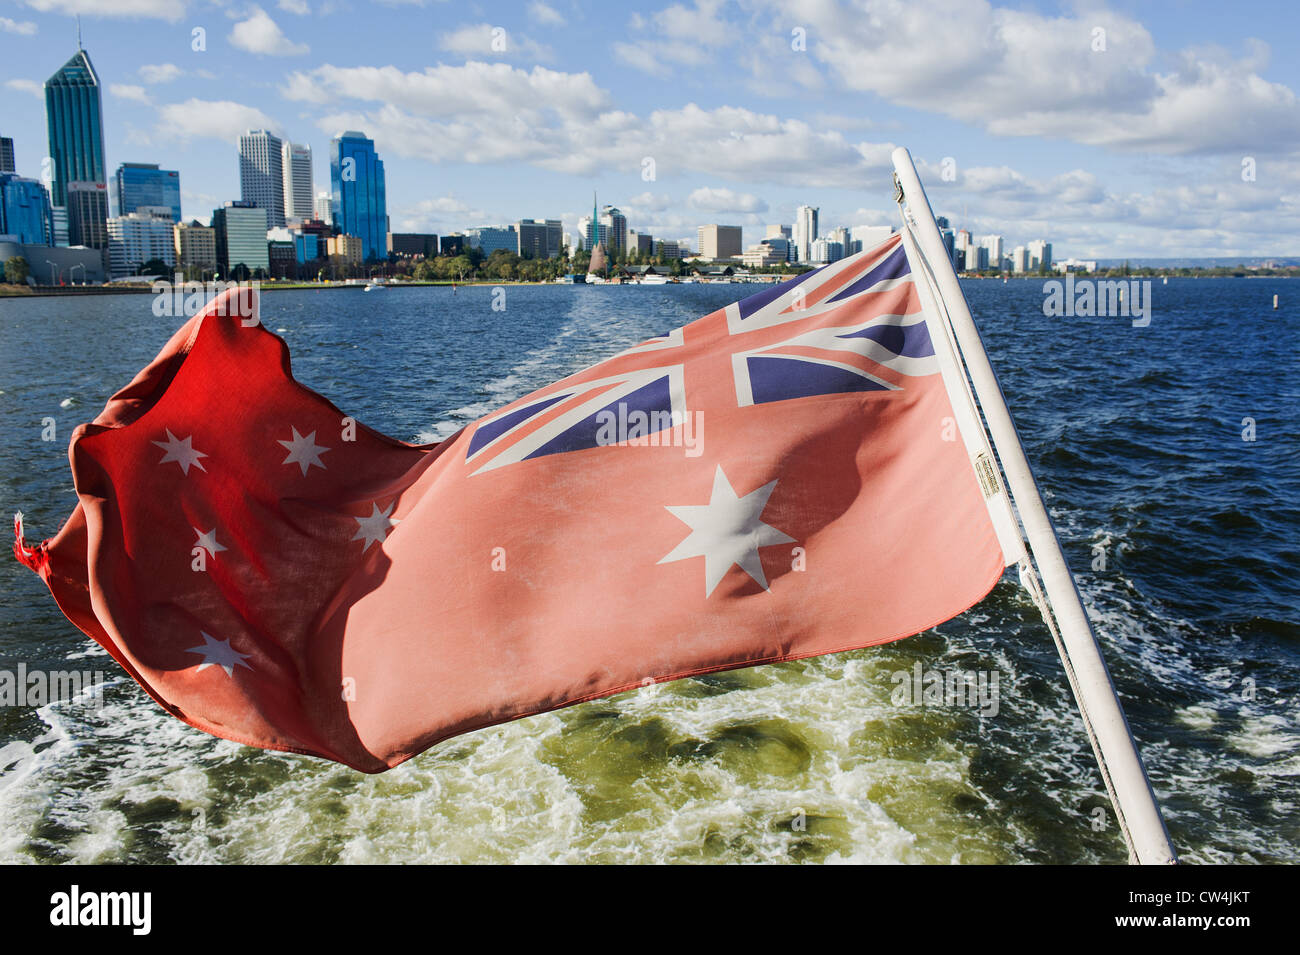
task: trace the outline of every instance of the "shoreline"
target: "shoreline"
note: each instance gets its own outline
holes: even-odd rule
[[[156,294],[151,284],[46,286],[9,285],[0,281],[0,299],[92,295]],[[384,282],[384,290],[420,287],[450,287],[457,288],[479,286],[491,287],[518,286],[547,287],[575,287],[569,283],[514,281],[471,280],[462,282],[434,281],[405,281],[394,283]],[[1300,278],[1294,274],[1232,274],[1183,275],[1175,272],[1158,272],[1117,276],[1099,273],[1074,273],[1076,278],[1101,279],[1145,279],[1158,278],[1199,279],[1203,278],[1282,279]],[[335,290],[364,291],[366,286],[362,284],[285,282],[281,283],[264,283],[258,287],[260,291],[331,291]],[[1003,279],[1015,281],[1062,280],[1064,275],[963,275],[958,276],[962,280],[996,281]],[[732,282],[737,285],[769,285],[771,282]],[[637,285],[642,283],[624,282],[602,284]],[[664,283],[666,284],[712,284],[698,283]]]

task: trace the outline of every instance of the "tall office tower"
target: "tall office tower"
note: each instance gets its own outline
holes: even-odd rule
[[[241,200],[266,210],[269,228],[283,227],[285,218],[285,197],[282,161],[282,140],[266,130],[251,130],[240,136],[239,150]]]
[[[783,238],[788,240],[792,239],[792,226],[781,224],[771,224],[766,227],[765,238]]]
[[[851,228],[849,237],[852,243],[854,252],[873,248],[884,242],[889,238],[893,231],[891,226],[883,226],[859,225]],[[848,254],[848,249],[846,244],[846,254]]]
[[[939,216],[936,221],[940,226],[940,235],[951,263],[956,270],[957,264],[957,255],[955,234],[948,224],[948,219]]]
[[[142,208],[168,207],[173,224],[181,221],[181,209],[179,172],[174,170],[161,170],[157,164],[121,163],[114,174],[114,199],[118,216],[126,216]]]
[[[52,178],[51,200],[55,207],[68,207],[68,187],[70,182],[107,183],[102,124],[102,101],[99,81],[86,51],[79,49],[63,67],[47,80],[44,87]]]
[[[591,252],[594,247],[593,243],[608,246],[608,227],[590,216],[584,216],[578,220],[578,243],[576,247]],[[594,228],[592,222],[596,222]]]
[[[1042,269],[1051,271],[1052,265],[1052,248],[1051,243],[1045,240],[1039,239],[1030,241],[1026,246],[1030,256],[1030,267],[1034,270]]]
[[[1002,261],[1004,254],[1004,240],[1002,235],[989,235],[984,237],[981,244],[987,251],[987,267],[996,270],[1000,270],[1002,266]]]
[[[328,224],[332,224],[332,197],[329,191],[322,191],[315,194],[314,209],[315,219]]]
[[[16,168],[12,138],[4,137],[0,137],[0,173],[16,172]]]
[[[611,254],[616,255],[626,249],[627,243],[627,221],[625,216],[615,207],[607,205],[602,208],[600,216],[600,224],[605,227],[608,239],[607,249]]]
[[[812,261],[811,243],[818,237],[818,217],[819,209],[815,207],[801,206],[796,211],[796,216],[792,231],[792,236],[798,261],[806,263]]]
[[[211,220],[218,264],[223,280],[243,278],[241,267],[247,270],[247,278],[255,278],[259,270],[264,274],[269,274],[269,256],[267,215],[266,210],[249,202],[226,202],[222,208],[214,209]]]
[[[107,229],[108,209],[108,191],[105,183],[73,181],[66,184],[68,237],[70,246],[82,246],[100,250],[105,272],[109,267],[109,237]]]
[[[515,227],[517,239],[517,252],[520,256],[539,259],[559,256],[562,242],[562,224],[560,220],[533,220],[519,220]]]
[[[313,203],[314,198],[313,183],[312,154],[309,146],[292,143],[286,140],[282,147],[283,190],[286,218],[305,220],[313,218],[314,214]]]
[[[741,226],[732,226],[711,224],[697,227],[698,253],[704,258],[712,260],[736,258],[742,255],[741,236]]]
[[[629,229],[627,235],[627,251],[629,255],[643,255],[648,256],[653,255],[654,245],[653,235]]]
[[[362,253],[365,261],[386,258],[387,215],[384,165],[377,155],[373,141],[360,132],[347,130],[332,140],[330,158],[333,226],[343,234],[359,237],[362,241]]]
[[[66,184],[69,245],[103,249],[107,248],[108,191],[105,183],[73,181]]]
[[[52,211],[48,193],[43,184],[37,180],[24,178],[12,172],[0,172],[0,235],[16,236],[18,243],[36,245],[53,245]]]

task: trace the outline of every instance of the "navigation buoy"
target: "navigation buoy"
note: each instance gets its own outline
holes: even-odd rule
[[[1273,309],[1277,310],[1279,306],[1279,297],[1277,293],[1273,297]]]

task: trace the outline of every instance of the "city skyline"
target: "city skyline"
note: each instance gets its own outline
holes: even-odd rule
[[[329,200],[325,210],[309,202],[313,191],[312,150],[263,129],[247,129],[238,138],[240,199],[223,202],[208,219],[216,237],[217,263],[227,271],[237,264],[256,272],[269,270],[273,257],[287,255],[289,264],[305,262],[309,238],[320,255],[319,238],[328,234],[322,223],[304,221],[325,211],[336,239],[328,239],[328,253],[355,256],[357,261],[378,261],[396,252],[396,242],[418,240],[422,249],[438,248],[437,234],[392,233],[387,213],[385,174],[373,140],[358,130],[341,132],[330,141],[330,193],[316,197]],[[101,250],[113,276],[129,275],[144,262],[161,260],[170,268],[186,242],[180,231],[164,239],[160,221],[181,222],[179,172],[144,163],[121,162],[113,177],[113,217],[109,217],[107,196],[99,197],[98,208],[86,207],[73,190],[105,190],[103,181],[63,182],[58,161],[42,163],[49,193],[27,180],[49,209],[48,196],[62,193],[69,202],[52,207],[53,222],[67,222],[71,246],[86,244]],[[745,247],[742,226],[714,223],[697,226],[694,254],[709,261],[743,261],[746,266],[829,263],[877,244],[894,230],[890,225],[841,226],[819,235],[819,207],[798,206],[793,225],[767,223],[762,241]],[[578,221],[576,244],[571,242],[561,220],[519,218],[514,225],[469,227],[449,234],[486,254],[499,249],[537,257],[554,257],[565,247],[590,249],[607,244],[611,256],[654,254],[676,258],[691,252],[689,238],[675,241],[629,230],[627,217],[614,205],[599,207],[594,190],[592,214]],[[99,81],[86,50],[80,48],[45,84],[49,146],[68,165],[104,181],[103,135]],[[971,271],[995,270],[1024,273],[1052,267],[1051,244],[1039,238],[1005,255],[1003,235],[986,235],[976,244],[964,228],[954,233],[946,217],[939,218],[944,240],[955,267]],[[252,209],[260,212],[267,246],[250,261],[230,258],[250,241]],[[21,189],[12,215],[5,197],[4,214],[24,221],[23,231],[39,220]],[[12,140],[4,138],[6,166],[12,166]],[[52,228],[46,230],[52,243],[66,241]]]
[[[789,211],[806,204],[820,207],[823,227],[896,224],[887,170],[890,145],[905,142],[916,155],[937,212],[982,235],[1051,236],[1061,257],[1294,255],[1300,130],[1293,90],[1300,86],[1294,38],[1270,37],[1272,54],[1247,23],[1205,5],[1203,17],[1176,16],[1157,5],[1142,17],[1103,7],[1072,13],[1048,2],[1017,10],[981,5],[914,4],[904,12],[866,4],[877,18],[895,18],[890,39],[863,34],[866,19],[836,5],[694,3],[642,14],[536,2],[508,12],[374,5],[365,17],[348,17],[342,7],[299,0],[222,11],[180,0],[140,0],[130,17],[108,15],[76,0],[21,5],[0,30],[10,107],[1,134],[14,139],[19,173],[37,178],[45,147],[40,84],[75,48],[74,10],[83,13],[82,31],[103,83],[108,166],[149,161],[183,172],[183,216],[203,219],[220,203],[240,195],[236,173],[211,146],[261,127],[319,154],[339,129],[365,129],[388,166],[391,230],[444,232],[525,217],[557,218],[573,233],[592,187],[613,198],[636,229],[675,240],[694,236],[702,221],[742,225],[745,248],[762,239],[766,223],[794,221]],[[962,31],[979,27],[999,37],[1003,55],[981,65],[956,45]],[[927,55],[916,65],[901,52],[938,11],[954,23],[929,27]],[[600,63],[580,53],[589,43],[603,44],[612,54]],[[847,67],[846,52],[856,47],[861,76]]]

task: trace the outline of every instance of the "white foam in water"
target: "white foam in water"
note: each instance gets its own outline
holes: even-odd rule
[[[657,686],[480,731],[449,741],[385,774],[369,776],[312,758],[259,751],[208,736],[172,718],[120,674],[100,711],[81,699],[38,709],[42,729],[0,748],[0,862],[643,862],[1019,862],[1042,858],[1043,826],[1080,833],[1060,862],[1121,861],[1119,834],[1088,838],[1086,808],[1106,800],[1083,728],[1045,630],[1016,634],[1015,616],[1037,621],[1026,596],[1006,590],[1002,604],[981,606],[928,640],[939,652],[922,656],[903,644]],[[1243,771],[1273,793],[1268,809],[1280,819],[1295,818],[1294,778],[1300,774],[1293,715],[1240,700],[1241,669],[1196,657],[1210,636],[1143,595],[1136,582],[1117,572],[1082,577],[1083,594],[1108,659],[1181,696],[1168,706],[1168,725],[1144,726],[1143,753],[1161,796],[1179,795],[1170,828],[1197,832],[1197,845],[1178,847],[1186,862],[1235,862],[1300,856],[1240,810]],[[644,337],[629,320],[609,319],[597,297],[581,298],[554,336],[416,439],[437,441],[503,404]],[[894,707],[890,673],[921,659],[929,666],[997,671],[1004,714],[982,730],[971,713]],[[1059,505],[1052,510],[1066,540],[1105,542],[1113,556],[1129,545],[1129,528],[1103,525]],[[83,642],[68,655],[119,674],[101,649]],[[1020,813],[1029,804],[1046,820]],[[792,824],[801,809],[808,826]]]
[[[1299,744],[1291,720],[1279,715],[1248,715],[1242,720],[1241,731],[1225,736],[1225,742],[1234,749],[1253,757],[1268,758],[1295,750]]]

